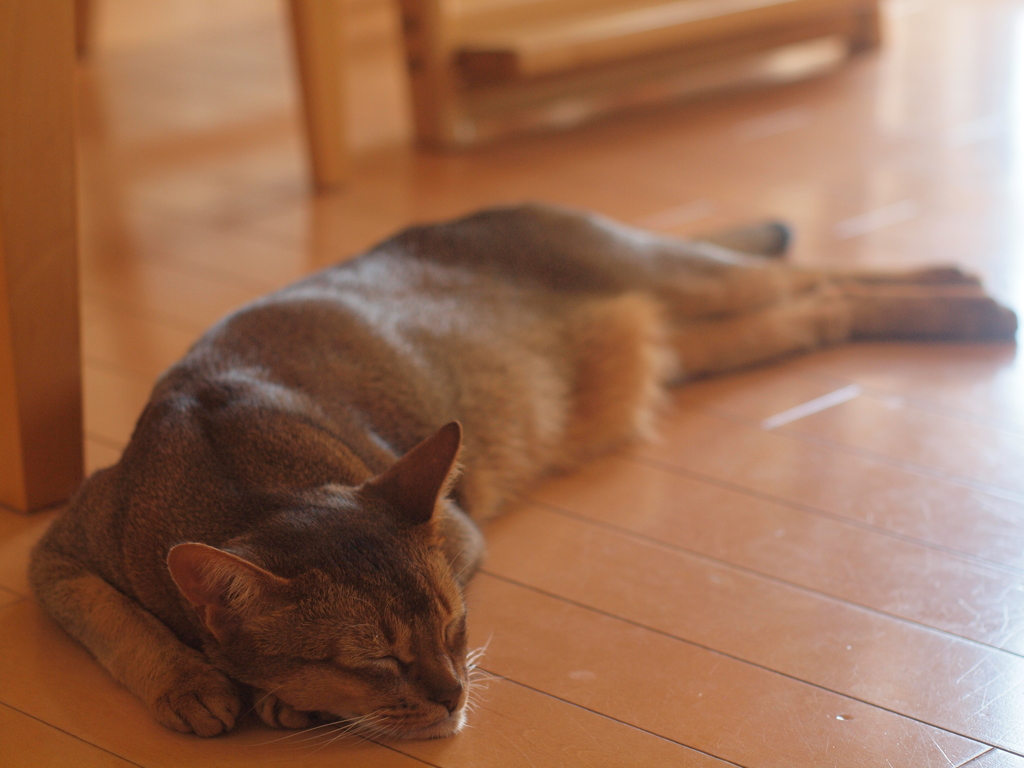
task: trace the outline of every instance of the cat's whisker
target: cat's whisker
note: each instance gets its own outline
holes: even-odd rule
[[[500,679],[500,677],[496,675],[478,667],[474,667],[468,673],[467,678],[470,683],[488,682],[492,680]]]
[[[339,740],[352,735],[356,726],[346,726],[344,727],[339,727],[331,731],[321,733],[307,745],[311,750],[315,753]]]
[[[331,744],[352,734],[353,729],[349,727],[345,727],[319,734],[306,745],[295,745],[297,749],[308,749],[312,750],[310,754],[315,754]]]
[[[469,545],[468,543],[463,545],[463,547],[457,552],[455,556],[450,559],[456,562],[466,550]],[[460,572],[461,574],[461,569]]]
[[[347,732],[329,732],[321,734],[319,738],[306,745],[295,745],[296,749],[308,750],[310,754],[314,754],[320,751],[336,741],[348,735]]]
[[[493,638],[493,631],[488,637],[487,641],[483,645],[473,649],[467,653],[467,660],[471,666],[475,666],[478,661],[485,655]]]
[[[402,730],[394,726],[382,725],[377,727],[377,732],[374,737],[381,740],[391,741],[402,736]]]
[[[387,730],[382,724],[372,723],[367,723],[354,735],[365,740],[370,740],[387,736]]]
[[[381,716],[379,710],[377,710],[338,724],[337,730],[329,734],[324,734],[330,737],[312,753],[318,752],[337,741],[345,737],[350,736],[363,737],[364,732],[372,728]]]
[[[306,736],[292,743],[295,744],[301,744],[306,742],[315,741],[324,737],[331,736],[339,730],[344,730],[344,724],[336,722],[331,722],[323,725],[305,729],[293,735],[296,736]]]
[[[286,746],[293,750],[302,750],[311,749],[317,746],[326,740],[332,740],[333,731],[323,731],[296,742],[289,742]]]
[[[462,575],[471,567],[475,565],[479,562],[476,558],[472,558],[456,573],[455,573],[453,578],[457,581],[462,582]],[[463,546],[452,560],[453,562],[457,561],[470,545],[468,543]]]
[[[358,730],[362,723],[362,718],[357,718],[333,724],[334,728],[320,735],[327,735],[332,741]]]
[[[294,731],[279,737],[263,742],[251,745],[249,746],[265,746],[300,737],[322,729],[337,725],[337,722],[329,722],[320,725]]]
[[[239,716],[239,719],[248,715],[251,713],[255,712],[259,704],[282,687],[283,687],[283,683],[268,691],[264,691],[262,696],[255,698],[251,707]]]
[[[499,677],[483,669],[477,665],[473,664],[468,666],[467,671],[467,679],[473,680],[486,679],[493,679]]]

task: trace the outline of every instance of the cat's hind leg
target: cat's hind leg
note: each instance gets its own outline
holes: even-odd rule
[[[675,376],[678,363],[669,343],[666,320],[660,304],[642,292],[629,294],[583,302],[571,311],[565,325],[566,356],[572,360],[573,372],[563,457],[559,464],[568,466],[606,452],[622,442],[652,436],[656,410],[663,398],[665,384]]]
[[[690,241],[632,227],[598,215],[548,205],[530,204],[485,210],[451,223],[410,229],[382,246],[448,265],[454,264],[512,281],[520,287],[542,287],[564,296],[611,295],[643,292],[657,296],[676,318],[696,318],[751,311],[812,288],[822,281],[822,272],[791,267],[764,256],[781,253],[788,243],[788,230],[775,224],[744,227],[708,237],[761,254],[742,253],[711,241]]]
[[[978,341],[1012,340],[1017,329],[1017,316],[987,295],[975,279],[946,268],[885,276],[876,273],[859,277],[843,276],[789,300],[751,312],[675,323],[670,338],[682,362],[683,379],[729,371],[833,344],[860,339]]]
[[[808,351],[849,340],[852,326],[852,311],[849,302],[834,288],[826,286],[790,300],[749,312],[715,318],[691,320],[674,326],[670,333],[670,342],[680,360],[680,374],[676,383],[706,375],[722,373],[766,362],[785,356]]]
[[[986,294],[979,284],[970,282],[918,283],[896,281],[880,282],[850,282],[839,285],[851,309],[851,337],[855,339],[890,339],[968,341],[1008,341],[1014,338],[1018,325],[1016,314]]]
[[[214,736],[233,728],[241,710],[241,702],[236,685],[208,662],[202,654],[184,645],[164,624],[137,602],[124,594],[71,558],[43,546],[33,553],[30,575],[35,592],[41,603],[71,636],[83,644],[112,676],[142,700],[161,724],[181,732],[193,732],[201,736]]]
[[[785,253],[791,239],[788,227],[775,222],[732,228],[694,240],[682,239],[629,226],[604,217],[545,206],[526,206],[508,214],[529,220],[546,235],[541,241],[545,249],[543,265],[556,261],[577,285],[592,286],[594,291],[645,292],[662,301],[671,322],[746,313],[770,306],[817,288],[827,279],[823,271],[784,264],[777,257]]]

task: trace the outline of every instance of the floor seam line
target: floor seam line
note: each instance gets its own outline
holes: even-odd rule
[[[4,701],[0,699],[0,705],[4,706],[44,725],[60,732],[87,745],[104,752],[139,768],[148,768],[143,764],[119,754],[68,731]]]

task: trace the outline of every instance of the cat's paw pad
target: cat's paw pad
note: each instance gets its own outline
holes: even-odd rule
[[[183,733],[193,733],[205,737],[215,736],[233,728],[241,710],[241,700],[236,685],[220,672],[211,667],[196,669],[182,675],[157,698],[152,706],[155,718],[166,726]]]
[[[298,729],[309,727],[313,721],[312,714],[295,709],[271,693],[256,692],[256,698],[255,709],[260,718],[269,726],[275,728]]]

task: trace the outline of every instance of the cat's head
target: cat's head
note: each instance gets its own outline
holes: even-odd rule
[[[462,431],[453,423],[420,444],[385,472],[358,487],[327,486],[302,494],[256,531],[219,549],[202,543],[182,543],[167,554],[170,574],[206,630],[205,652],[213,663],[232,677],[274,695],[297,710],[327,713],[339,719],[363,722],[365,732],[412,739],[456,734],[463,724],[469,683],[464,602],[461,587],[441,546],[436,520],[453,473]]]

